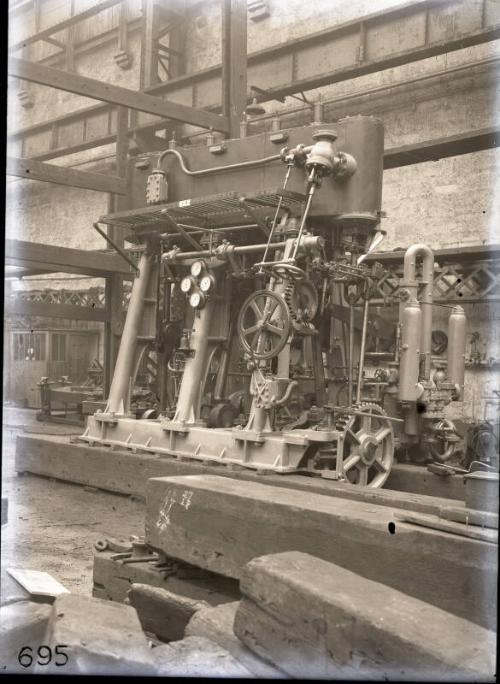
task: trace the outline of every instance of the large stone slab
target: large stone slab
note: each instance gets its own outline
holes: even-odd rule
[[[299,474],[286,475],[273,473],[259,474],[256,470],[184,460],[147,453],[136,453],[126,450],[100,446],[91,447],[82,443],[70,443],[68,437],[51,435],[38,436],[18,435],[16,442],[15,468],[19,472],[28,472],[120,493],[143,497],[146,491],[146,483],[148,478],[209,473],[246,481],[268,482],[278,487],[295,488],[304,491],[413,510],[424,513],[437,514],[440,506],[451,505],[464,506],[464,487],[463,478],[446,478],[430,473],[423,467],[396,464],[384,489],[376,490]]]
[[[47,604],[31,602],[27,600],[17,600],[0,607],[0,673],[33,673],[34,663],[30,663],[30,657],[18,659],[22,649],[27,647],[26,653],[33,655],[38,647],[44,643],[44,637],[52,607]],[[21,665],[21,661],[25,666]]]
[[[148,483],[145,542],[169,555],[224,575],[240,578],[245,564],[254,557],[290,550],[299,550],[335,563],[364,577],[380,582],[489,628],[496,628],[497,545],[393,520],[393,511],[388,507],[285,489],[252,482],[241,482],[211,475],[193,476],[151,479]]]
[[[44,642],[55,651],[56,646],[64,643],[68,661],[64,666],[57,666],[56,659],[50,666],[41,668],[36,673],[47,673],[87,675],[156,675],[156,669],[146,637],[143,632],[136,612],[133,607],[96,598],[71,594],[63,594],[54,600]]]
[[[204,637],[210,639],[228,652],[251,673],[252,677],[263,679],[280,679],[289,677],[285,673],[264,660],[249,649],[234,633],[234,623],[237,610],[240,604],[236,601],[213,607],[204,608],[196,612],[188,623],[185,632],[186,637],[193,636]]]
[[[459,681],[494,681],[496,642],[495,633],[379,583],[364,578],[329,562],[298,552],[287,552],[254,559],[245,567],[241,581],[243,598],[236,613],[234,632],[247,646],[294,677],[313,678],[324,677],[349,679]]]

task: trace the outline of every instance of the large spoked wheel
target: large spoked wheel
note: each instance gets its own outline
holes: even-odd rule
[[[291,329],[290,315],[285,300],[279,295],[269,290],[260,290],[250,295],[245,301],[240,312],[237,325],[239,338],[244,349],[255,358],[261,360],[269,359],[278,355],[286,345]]]
[[[393,428],[384,411],[377,404],[361,404],[355,408],[355,413],[349,417],[343,429],[344,439],[342,452],[343,460],[343,470],[346,480],[352,484],[377,488],[382,487],[389,475],[394,459],[394,439]]]

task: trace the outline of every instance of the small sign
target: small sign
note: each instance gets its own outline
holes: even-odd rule
[[[185,199],[187,200],[182,200],[178,202],[178,206],[181,207],[186,207],[191,205],[191,199]]]
[[[70,593],[64,586],[47,572],[25,569],[7,569],[8,574],[26,590],[32,595],[43,596],[50,596],[55,597],[61,594]]]

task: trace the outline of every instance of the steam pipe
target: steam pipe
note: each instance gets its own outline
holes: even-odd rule
[[[416,280],[416,265],[417,259],[420,255],[423,261],[422,276],[423,289],[421,297],[422,313],[420,340],[420,357],[423,361],[423,367],[422,380],[430,380],[432,339],[432,315],[433,293],[434,261],[434,256],[432,251],[427,245],[420,243],[411,246],[406,250],[404,258],[404,286],[410,293],[412,300],[417,301],[417,292],[418,284]]]
[[[447,375],[449,381],[455,385],[456,389],[456,400],[463,401],[464,386],[465,368],[466,332],[467,321],[464,310],[461,306],[455,306],[450,315],[448,323]]]
[[[184,158],[178,150],[174,149],[166,149],[159,155],[157,163],[157,168],[161,168],[161,163],[167,155],[172,155],[176,157],[179,162],[180,168],[186,175],[193,176],[207,175],[213,173],[217,173],[242,168],[246,168],[263,165],[264,164],[281,159],[280,153],[259,159],[208,168],[193,171],[187,168]]]

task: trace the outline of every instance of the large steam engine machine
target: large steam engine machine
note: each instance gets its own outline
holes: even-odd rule
[[[374,286],[385,270],[371,255],[385,234],[380,227],[384,144],[382,123],[371,117],[347,117],[332,125],[319,123],[218,142],[210,135],[207,146],[179,148],[173,140],[168,148],[130,161],[130,210],[101,217],[100,222],[119,227],[140,255],[106,408],[90,417],[82,439],[87,442],[280,473],[303,472],[372,487],[381,487],[388,477],[397,451],[405,457],[415,446],[444,461],[452,456],[458,440],[453,424],[443,415],[446,405],[463,397],[466,316],[461,306],[450,307],[447,359],[432,357],[434,253],[424,244],[411,245],[404,256],[404,273],[394,304],[400,308],[398,323],[373,306]],[[143,355],[154,353],[158,365],[157,408],[138,417],[130,413],[130,397]]]

